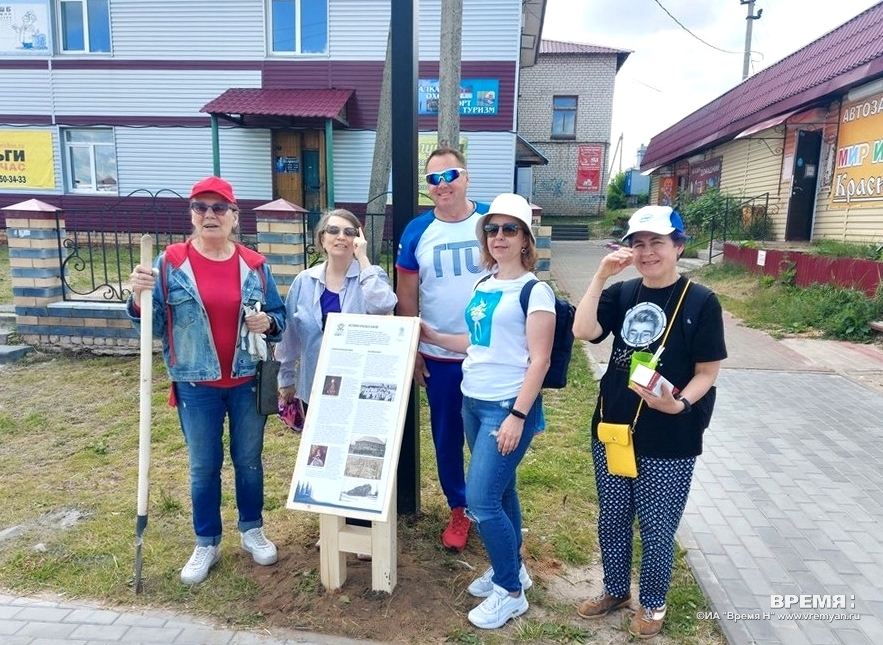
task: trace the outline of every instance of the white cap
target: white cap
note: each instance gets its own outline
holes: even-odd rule
[[[679,214],[670,207],[666,206],[651,205],[642,207],[630,217],[626,234],[622,237],[622,241],[627,241],[628,237],[637,232],[648,232],[666,235],[677,231],[683,234],[684,230],[683,222]]]
[[[494,198],[487,213],[479,219],[476,225],[476,236],[479,241],[484,239],[484,232],[483,228],[488,218],[492,215],[498,214],[511,216],[523,222],[527,231],[529,232],[532,242],[536,245],[536,241],[532,227],[532,208],[525,198],[520,195],[512,193],[503,193]]]

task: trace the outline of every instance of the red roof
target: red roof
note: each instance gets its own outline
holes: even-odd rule
[[[572,55],[599,54],[604,55],[612,55],[617,57],[617,72],[632,51],[627,50],[618,49],[595,45],[551,40],[543,39],[540,44],[539,55],[551,54]]]
[[[652,138],[641,163],[643,170],[668,164],[702,149],[733,138],[742,131],[766,119],[828,100],[883,73],[883,2],[869,9],[777,63],[747,79],[739,85]]]
[[[218,114],[274,116],[336,119],[345,123],[346,116],[343,110],[348,100],[355,91],[350,89],[272,89],[250,88],[231,88],[201,108],[201,112]]]

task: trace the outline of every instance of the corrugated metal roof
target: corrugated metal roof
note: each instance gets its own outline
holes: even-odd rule
[[[617,72],[632,51],[613,48],[589,44],[560,41],[542,39],[540,46],[539,55],[547,54],[570,55],[600,54],[613,55],[617,57]]]
[[[249,88],[231,88],[201,108],[200,112],[233,115],[249,115],[336,119],[345,123],[345,115],[341,112],[354,91],[350,89],[271,89]]]
[[[642,161],[642,168],[660,167],[704,148],[733,138],[741,132],[765,119],[812,105],[822,99],[838,95],[883,73],[883,1],[770,67],[750,77],[734,88],[652,138]]]

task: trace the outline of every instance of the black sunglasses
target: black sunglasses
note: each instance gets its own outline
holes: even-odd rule
[[[465,170],[462,168],[450,168],[440,172],[426,174],[425,178],[428,184],[434,186],[439,186],[442,180],[449,184],[458,179]]]
[[[332,236],[340,235],[341,229],[346,237],[356,237],[358,234],[358,230],[353,227],[346,227],[342,229],[338,226],[330,225],[325,227],[324,232]]]
[[[483,228],[486,236],[491,237],[495,237],[501,228],[505,237],[515,237],[522,229],[518,224],[509,222],[501,225],[490,223],[484,225]]]
[[[231,209],[231,205],[222,202],[216,203],[210,205],[202,202],[190,202],[190,208],[201,215],[205,215],[209,209],[214,215],[219,216],[224,215],[227,211]]]

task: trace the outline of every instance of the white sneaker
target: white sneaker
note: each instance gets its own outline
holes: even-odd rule
[[[468,619],[475,626],[484,629],[493,629],[501,627],[510,619],[524,614],[530,608],[523,590],[518,597],[513,597],[504,589],[494,584],[492,593],[479,605],[469,612]]]
[[[276,563],[278,559],[276,546],[266,538],[261,527],[257,527],[241,533],[241,543],[242,549],[250,553],[257,564],[264,565],[270,565]]]
[[[188,585],[199,584],[205,580],[211,567],[219,561],[220,557],[220,550],[219,546],[203,546],[197,545],[188,561],[183,568],[181,572],[181,582]]]
[[[493,591],[494,586],[492,579],[494,572],[493,568],[488,568],[482,576],[476,579],[468,586],[467,591],[475,597],[489,597]],[[522,564],[519,573],[519,580],[524,591],[530,588],[533,583],[523,563]]]

